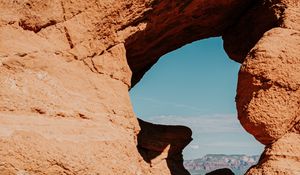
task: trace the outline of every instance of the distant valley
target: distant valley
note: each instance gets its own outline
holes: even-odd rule
[[[235,174],[236,175],[243,175],[251,166],[256,164],[259,160],[259,156],[255,155],[256,156],[238,155],[233,155],[213,154],[209,154],[201,158],[193,160],[188,160],[184,161],[184,165],[187,170],[192,174],[190,175],[204,175],[209,172],[216,170],[216,169],[227,168],[231,169]]]

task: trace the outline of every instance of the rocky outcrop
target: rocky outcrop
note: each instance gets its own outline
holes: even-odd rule
[[[131,1],[97,0],[93,1],[75,0],[16,0],[12,1],[0,0],[0,163],[0,173],[5,174],[29,173],[37,174],[157,174],[151,164],[142,158],[137,148],[137,136],[141,128],[130,104],[128,89],[137,83],[148,69],[163,55],[192,41],[215,36],[223,36],[225,49],[231,58],[242,63],[238,85],[237,104],[239,119],[246,130],[267,146],[258,166],[249,169],[248,174],[299,174],[299,77],[299,0],[216,0],[190,1],[152,0]],[[172,159],[179,167],[182,157]],[[184,144],[179,146],[175,155],[179,155]],[[142,140],[142,147],[146,147],[148,141]],[[165,174],[171,174],[169,170],[161,170]],[[168,139],[162,134],[158,139]],[[169,161],[168,155],[161,161]]]
[[[221,0],[216,0],[194,1],[192,0],[184,1],[163,0],[165,1],[154,1],[151,12],[150,12],[138,21],[136,23],[144,26],[144,29],[137,32],[127,38],[125,43],[127,54],[128,63],[133,72],[132,85],[135,85],[142,77],[161,56],[186,44],[197,40],[221,35],[226,29],[236,21],[245,9],[251,4],[251,0],[245,0],[241,1],[237,0],[231,0],[227,1]]]
[[[152,174],[166,174],[187,175],[189,174],[183,166],[183,162],[182,151],[192,140],[192,132],[189,128],[182,126],[170,126],[160,125],[149,123],[139,119],[141,130],[138,135],[138,149],[144,160],[150,164]]]
[[[234,26],[232,31],[239,31],[238,37],[232,36],[225,36],[223,39],[230,38],[227,48],[229,55],[233,55],[233,58],[243,63],[242,64],[239,74],[238,90],[236,99],[239,119],[244,128],[263,144],[267,145],[258,166],[253,167],[247,174],[300,174],[300,146],[299,134],[300,94],[300,56],[300,50],[299,46],[300,42],[300,16],[299,18],[300,5],[298,1],[282,1],[270,1],[263,5],[269,9],[266,16],[262,15],[256,11],[250,9],[244,20]],[[253,23],[258,22],[261,26],[261,21],[265,21],[265,18],[269,18],[270,24],[266,23],[261,32],[259,26],[250,36],[250,41],[247,41],[245,46],[237,44],[244,41],[243,36],[247,36],[254,28],[244,24],[246,19]],[[273,28],[264,32],[264,30],[272,26],[271,21],[273,21]],[[255,41],[259,39],[253,48],[251,41]],[[251,48],[251,50],[245,55],[246,48]]]

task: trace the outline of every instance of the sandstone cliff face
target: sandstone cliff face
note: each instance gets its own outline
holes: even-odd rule
[[[184,170],[180,168],[182,161],[180,150],[187,144],[190,138],[189,134],[176,138],[176,129],[163,129],[171,132],[171,137],[160,136],[160,132],[156,132],[158,143],[176,143],[179,147],[174,156],[158,156],[156,167],[138,151],[137,144],[151,152],[156,150],[155,142],[150,148],[145,135],[142,140],[137,138],[142,127],[155,130],[156,126],[139,123],[132,109],[128,93],[129,88],[137,83],[143,75],[162,55],[187,43],[204,38],[215,36],[223,36],[225,49],[231,58],[242,63],[238,84],[237,105],[240,123],[262,143],[267,145],[258,166],[249,169],[248,174],[299,174],[300,151],[299,100],[299,59],[300,28],[299,5],[298,0],[266,0],[262,1],[246,0],[207,0],[195,1],[147,0],[133,1],[97,0],[93,1],[79,0],[15,0],[11,1],[0,0],[0,173],[5,174],[27,173],[35,174],[172,174],[172,167],[179,168],[174,174],[186,174]]]
[[[300,19],[299,15],[300,5],[298,1],[282,1],[273,1],[265,3],[263,7],[269,9],[266,16],[261,15],[253,10],[259,8],[250,9],[244,20],[234,26],[232,31],[225,35],[224,40],[229,39],[227,46],[229,55],[233,55],[233,58],[242,63],[239,75],[239,80],[236,100],[239,119],[244,128],[262,143],[266,145],[266,149],[262,156],[258,165],[249,170],[247,174],[300,174],[300,143],[299,136],[300,93],[299,89],[300,81]],[[252,23],[259,21],[265,20],[266,18],[270,19],[260,31],[257,27],[245,45],[239,45],[234,43],[242,42],[242,37],[248,35],[253,28],[248,25],[244,25],[246,19]],[[252,48],[244,57],[242,52],[248,50],[244,48]],[[236,31],[240,31],[237,38],[232,35]],[[254,47],[252,42],[258,40]],[[273,28],[266,31],[263,30],[273,27]]]
[[[261,162],[266,161],[271,158],[273,162],[278,162],[273,167],[280,170],[278,174],[297,174],[300,172],[299,163],[300,158],[299,135],[299,108],[300,104],[299,77],[300,77],[299,70],[299,48],[297,49],[293,43],[300,43],[299,33],[297,34],[292,30],[276,28],[266,33],[257,46],[253,48],[243,65],[240,72],[240,84],[238,90],[238,98],[237,98],[239,114],[239,118],[242,124],[248,132],[252,133],[258,140],[267,145],[267,149],[263,155]],[[296,171],[291,171],[281,170],[284,168],[279,168],[279,162],[283,162],[290,167],[296,168]],[[251,81],[251,90],[243,90],[242,87],[249,84]],[[248,94],[252,96],[252,99],[243,98],[241,94]],[[268,43],[277,41],[279,44],[272,46]],[[275,150],[274,145],[280,144],[281,146]],[[285,36],[290,36],[288,42]],[[268,174],[262,171],[261,174]]]
[[[131,73],[126,58],[126,51],[123,43],[116,41],[114,34],[123,23],[115,24],[118,17],[123,20],[122,16],[127,16],[131,13],[125,9],[125,3],[106,1],[36,1],[1,1],[0,36],[0,53],[1,57],[0,82],[0,129],[0,174],[15,174],[19,173],[38,174],[144,174],[142,160],[136,148],[136,136],[139,130],[139,126],[136,118],[133,113],[128,94],[128,89],[130,85]],[[118,14],[124,10],[124,14]]]

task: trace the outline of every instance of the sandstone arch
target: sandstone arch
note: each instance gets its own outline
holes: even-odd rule
[[[156,61],[162,55],[192,41],[214,36],[223,36],[225,49],[231,58],[242,63],[236,99],[239,118],[243,127],[265,145],[266,149],[258,165],[250,169],[247,174],[299,174],[300,160],[300,139],[299,130],[300,93],[299,89],[300,71],[300,19],[299,15],[300,7],[298,0],[229,0],[225,1],[209,0],[190,0],[186,1],[164,0],[118,1],[112,0],[96,1],[50,0],[43,1],[35,0],[18,0],[12,1],[0,0],[0,7],[0,133],[0,171],[4,174],[27,173],[42,174],[133,174],[171,174],[163,160],[160,167],[152,167],[140,157],[136,148],[136,137],[140,129],[130,103],[127,89],[136,84],[143,75]]]

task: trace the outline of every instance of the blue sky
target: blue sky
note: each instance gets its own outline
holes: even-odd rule
[[[139,118],[155,123],[182,125],[189,126],[193,131],[193,140],[184,152],[184,159],[190,159],[199,158],[206,154],[244,154],[253,155],[262,153],[263,146],[259,143],[241,127],[236,116],[235,101],[234,101],[236,90],[238,72],[240,64],[229,59],[222,46],[222,38],[211,38],[192,43],[167,54],[160,59],[134,88],[130,92],[131,97],[135,112]]]

